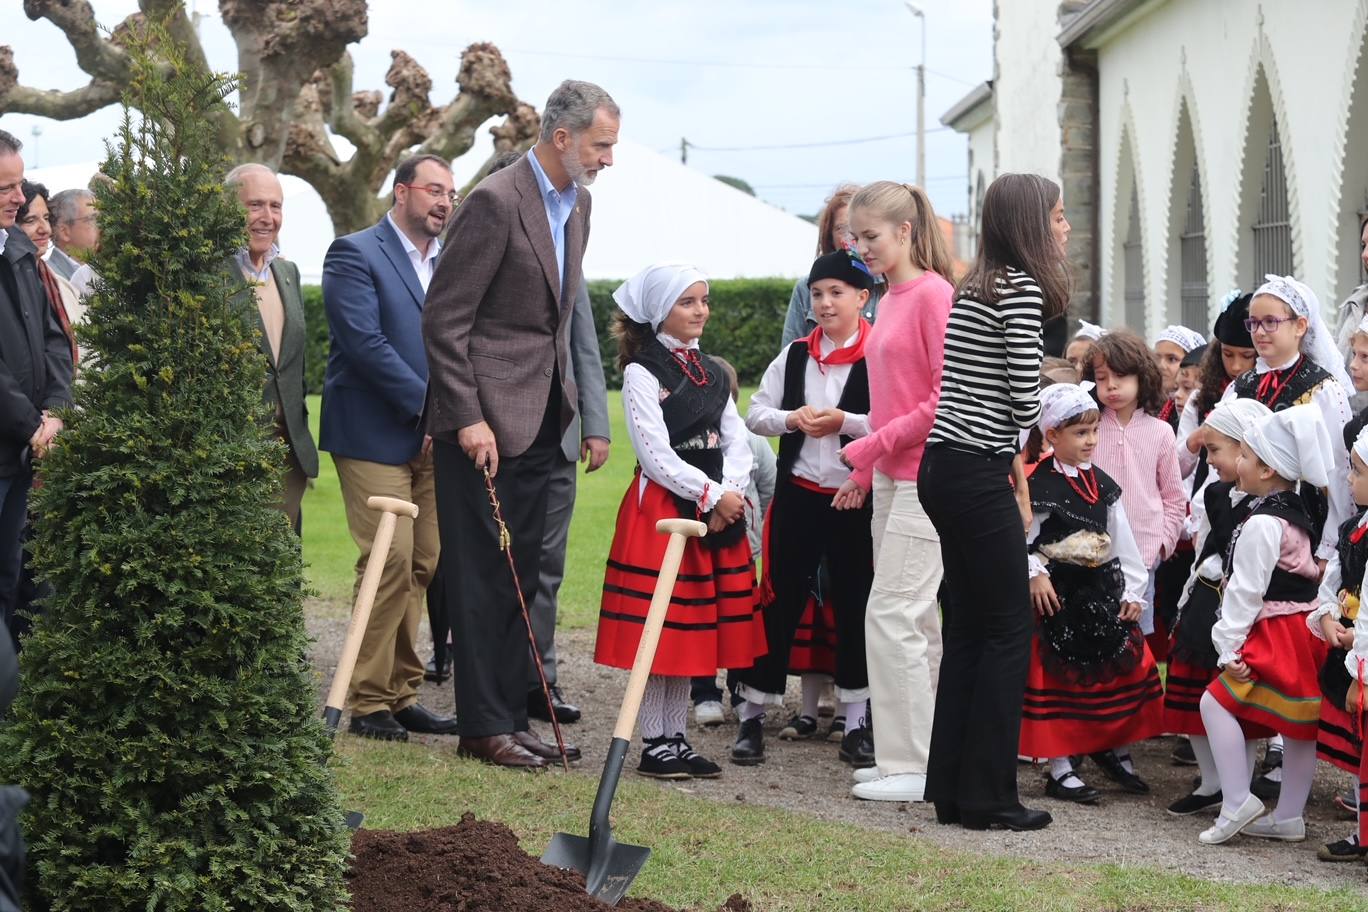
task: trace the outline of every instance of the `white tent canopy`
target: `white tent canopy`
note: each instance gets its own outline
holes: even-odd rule
[[[713,278],[787,276],[805,274],[816,246],[816,227],[809,223],[641,145],[624,140],[615,149],[615,165],[601,173],[591,190],[593,198],[592,230],[583,270],[588,279],[623,279],[654,262],[691,262]],[[280,238],[281,254],[298,265],[305,283],[320,281],[324,257],[334,235],[325,206],[313,188],[299,178],[283,174],[284,220]],[[25,176],[45,184],[52,193],[68,188],[85,186],[98,167],[96,162],[31,169]],[[458,187],[488,155],[488,138],[455,164]]]

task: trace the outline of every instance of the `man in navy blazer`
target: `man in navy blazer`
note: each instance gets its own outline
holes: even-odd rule
[[[418,155],[401,162],[396,171],[393,207],[375,226],[334,240],[324,260],[322,287],[331,340],[321,408],[320,449],[332,453],[341,485],[349,529],[358,547],[357,585],[368,561],[380,515],[365,505],[370,496],[385,495],[413,502],[421,509],[417,520],[400,516],[349,689],[350,731],[368,737],[406,741],[409,732],[456,734],[456,720],[435,715],[416,702],[424,670],[415,648],[425,592],[439,561],[439,543],[431,444],[420,424],[429,378],[421,322],[426,292],[440,248],[439,236],[454,209],[455,193],[449,164],[435,155]]]

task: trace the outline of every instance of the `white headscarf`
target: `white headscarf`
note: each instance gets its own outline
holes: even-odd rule
[[[1166,341],[1173,343],[1183,350],[1185,354],[1205,344],[1207,340],[1201,333],[1181,325],[1168,325],[1156,338],[1155,343]]]
[[[646,268],[618,287],[612,296],[621,310],[635,322],[648,324],[656,331],[685,290],[697,282],[707,282],[707,276],[694,266],[683,264],[658,264]]]
[[[1301,351],[1315,363],[1334,377],[1348,391],[1353,388],[1345,370],[1343,356],[1338,349],[1334,338],[1326,325],[1316,296],[1309,287],[1290,276],[1278,276],[1269,274],[1265,276],[1265,283],[1258,288],[1254,296],[1271,295],[1285,302],[1295,315],[1308,319],[1308,329],[1301,342]]]
[[[1243,442],[1247,431],[1255,423],[1271,414],[1271,410],[1261,402],[1252,398],[1235,398],[1218,404],[1207,416],[1204,423],[1216,431],[1237,441]]]
[[[1040,390],[1039,396],[1040,408],[1039,427],[1042,433],[1058,427],[1068,420],[1088,411],[1095,411],[1099,409],[1098,404],[1089,393],[1094,384],[1087,382],[1083,384],[1053,384]]]
[[[1357,454],[1364,463],[1368,465],[1368,426],[1366,426],[1359,433],[1352,446],[1352,451]]]
[[[1318,407],[1314,403],[1290,408],[1264,417],[1247,429],[1244,442],[1261,460],[1283,478],[1294,482],[1304,480],[1317,487],[1324,488],[1328,485],[1332,469],[1332,443]]]
[[[1080,320],[1079,324],[1079,328],[1075,334],[1074,339],[1085,339],[1091,341],[1096,341],[1106,334],[1106,330],[1100,326],[1089,322],[1085,320]]]

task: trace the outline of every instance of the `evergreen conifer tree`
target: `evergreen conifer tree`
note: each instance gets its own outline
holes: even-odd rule
[[[31,907],[72,912],[262,912],[343,909],[348,835],[325,761],[330,743],[317,715],[302,615],[303,582],[299,545],[276,508],[285,450],[270,437],[262,392],[265,376],[253,315],[231,302],[240,285],[223,267],[245,237],[242,209],[220,183],[228,165],[217,149],[209,115],[232,91],[232,81],[183,58],[155,31],[130,40],[136,63],[126,92],[123,124],[102,169],[109,179],[96,189],[103,239],[93,266],[101,278],[80,333],[87,356],[58,446],[43,460],[36,509],[35,567],[55,588],[22,652],[23,690],[0,736],[0,781],[20,782],[33,796],[23,823],[30,846]]]

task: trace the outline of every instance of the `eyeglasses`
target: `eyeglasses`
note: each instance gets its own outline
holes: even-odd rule
[[[404,186],[413,189],[422,190],[430,196],[436,198],[446,197],[451,204],[455,205],[459,199],[457,192],[453,190],[449,191],[439,185],[434,184],[424,185],[420,185],[409,183],[401,183],[400,186]]]
[[[1243,322],[1244,329],[1252,334],[1257,330],[1261,330],[1265,333],[1270,335],[1277,332],[1281,325],[1285,323],[1295,321],[1297,317],[1278,318],[1274,317],[1266,317],[1262,318],[1246,318]]]

